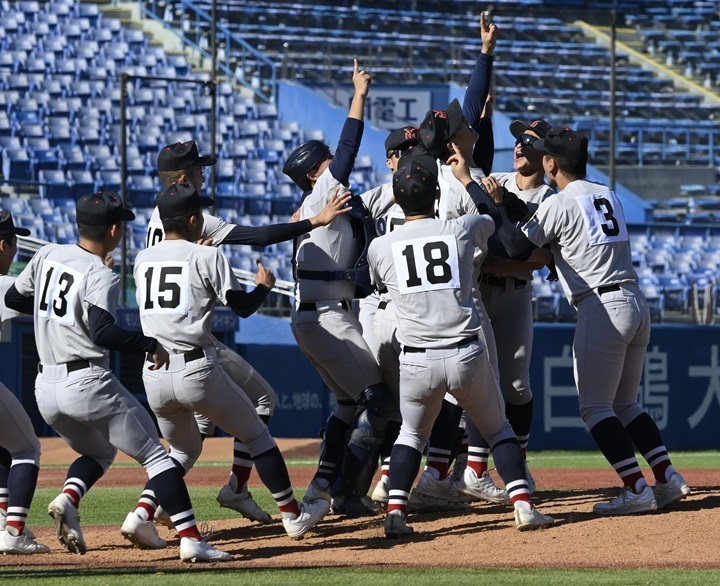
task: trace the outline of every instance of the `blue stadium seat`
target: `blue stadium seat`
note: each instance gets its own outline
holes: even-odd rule
[[[70,176],[66,175],[64,171],[56,169],[54,170],[41,170],[38,174],[38,181],[40,182],[39,191],[42,198],[52,199],[57,198],[66,198],[73,195],[72,184],[72,180]]]

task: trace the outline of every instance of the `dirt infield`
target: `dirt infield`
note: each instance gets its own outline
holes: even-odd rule
[[[682,470],[694,493],[665,512],[621,518],[600,518],[592,513],[593,502],[618,494],[616,478],[609,470],[541,470],[533,472],[540,489],[535,498],[539,509],[557,519],[557,527],[542,531],[520,533],[515,529],[511,507],[474,504],[468,511],[410,516],[417,534],[410,539],[394,542],[384,539],[382,516],[355,520],[330,516],[302,541],[294,542],[285,535],[277,513],[271,525],[262,526],[243,520],[213,521],[215,532],[213,543],[234,555],[235,560],[222,565],[236,568],[343,566],[550,568],[720,568],[716,545],[720,540],[717,508],[720,503],[720,470]],[[178,558],[178,542],[171,531],[161,528],[161,535],[171,543],[165,551],[142,551],[133,549],[121,537],[117,528],[83,527],[89,550],[86,556],[75,556],[62,551],[51,528],[37,528],[38,539],[52,546],[51,555],[2,557],[2,566],[43,566],[109,568],[177,568],[183,565]],[[145,479],[142,469],[112,469],[97,486],[141,485]],[[318,445],[316,440],[279,440],[282,452],[289,458],[316,458]],[[219,486],[227,482],[227,468],[202,468],[189,473],[188,485]],[[203,458],[210,461],[229,461],[231,447],[230,440],[214,440],[205,447]],[[73,454],[52,442],[44,443],[43,464],[68,464]],[[42,469],[39,485],[61,487],[65,469]],[[290,468],[294,486],[305,486],[314,468]],[[260,484],[254,475],[250,485]],[[552,486],[554,490],[542,490],[542,486]]]

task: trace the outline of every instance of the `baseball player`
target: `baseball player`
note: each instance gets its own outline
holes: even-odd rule
[[[439,195],[437,162],[423,148],[415,147],[402,156],[393,179],[393,187],[396,200],[406,213],[406,224],[371,243],[369,253],[371,275],[378,288],[388,290],[398,317],[397,337],[402,347],[400,358],[400,405],[402,420],[400,435],[393,448],[391,459],[388,512],[385,522],[385,532],[388,539],[412,535],[413,529],[406,522],[407,500],[412,483],[418,471],[423,449],[446,391],[452,393],[490,441],[498,470],[505,480],[515,511],[517,529],[524,530],[551,526],[555,520],[536,511],[531,502],[518,442],[506,418],[499,388],[479,333],[481,326],[474,298],[474,258],[477,248],[484,248],[494,229],[493,219],[482,215],[467,215],[451,222],[435,219],[435,201]]]
[[[395,397],[399,396],[399,362],[400,346],[396,336],[397,318],[388,293],[375,292],[359,301],[359,320],[362,326],[363,335],[374,355],[382,372],[383,378]],[[448,455],[454,442],[454,429],[461,411],[450,395],[451,401],[443,400],[441,411],[436,419],[429,439],[427,465],[428,473],[442,480],[439,484],[451,482],[443,480],[447,477]],[[379,236],[389,232],[405,223],[405,215],[402,209],[395,201],[391,181],[360,195],[375,220],[376,232]],[[385,507],[389,499],[388,486],[391,452],[400,430],[400,410],[389,419],[381,452],[381,476],[372,493],[372,500]],[[461,497],[452,486],[442,486],[442,496],[423,494],[422,490],[411,493],[410,506],[415,511],[457,510],[468,505],[446,500],[450,494],[460,501]],[[408,126],[392,131],[385,142],[388,168],[395,172],[400,157],[404,151],[417,144],[417,129]]]
[[[438,177],[441,193],[438,205],[438,217],[447,220],[478,213],[477,207],[463,187],[452,174],[451,166],[445,163],[451,155],[450,142],[458,144],[469,161],[474,161],[470,172],[478,181],[486,175],[481,166],[487,167],[493,158],[486,153],[493,148],[486,141],[488,133],[479,134],[476,129],[481,128],[483,113],[487,101],[492,72],[493,54],[499,30],[494,24],[487,24],[482,15],[481,24],[482,52],[479,56],[470,78],[462,107],[458,101],[454,99],[444,111],[429,111],[418,129],[418,140],[430,154],[438,159],[439,173]],[[425,471],[413,492],[413,501],[419,497],[439,498],[449,501],[467,500],[468,495],[471,499],[498,503],[509,502],[505,491],[496,487],[487,472],[475,475],[474,471],[464,474],[464,495],[458,490],[460,484],[456,485],[446,474],[454,449],[434,454],[434,464]],[[481,335],[490,358],[490,362],[497,377],[497,357],[491,325],[480,296],[476,290],[476,302],[482,324]],[[459,410],[449,412],[458,423],[454,425],[448,425],[448,433],[452,434],[451,443],[455,442],[460,416]],[[476,253],[476,274],[480,274],[480,266],[488,250],[484,249]],[[472,420],[468,422],[468,430],[473,429]],[[478,459],[472,453],[468,460]],[[487,462],[487,453],[483,456]]]
[[[366,494],[374,473],[388,418],[392,413],[394,401],[371,351],[362,336],[360,323],[351,311],[351,301],[356,295],[357,283],[368,275],[362,267],[363,237],[367,222],[359,226],[348,215],[339,216],[328,225],[296,239],[294,261],[296,276],[295,303],[290,324],[299,347],[316,368],[337,399],[337,403],[328,422],[318,469],[308,489],[309,498],[330,498],[330,486],[340,478],[343,486],[337,492],[345,496],[344,507],[351,514],[365,514],[366,509],[360,498]],[[296,148],[288,157],[283,170],[304,192],[300,212],[301,219],[312,216],[325,205],[338,187],[347,185],[362,138],[365,100],[370,86],[370,75],[359,69],[355,59],[353,75],[354,95],[334,156],[321,141],[309,141]],[[365,406],[367,415],[347,439],[359,402]],[[369,286],[369,279],[362,284]]]
[[[247,317],[258,309],[274,285],[275,277],[258,262],[257,287],[247,294],[233,274],[228,260],[217,248],[197,245],[203,229],[201,206],[213,206],[213,199],[200,196],[192,183],[181,183],[170,187],[158,196],[157,205],[165,233],[165,240],[137,254],[134,270],[142,331],[158,339],[171,352],[168,370],[155,370],[148,361],[142,375],[149,403],[156,416],[161,432],[171,446],[171,457],[187,471],[201,453],[202,441],[193,413],[200,413],[239,439],[246,446],[260,477],[278,504],[286,531],[291,538],[299,539],[328,512],[329,502],[322,499],[301,503],[295,500],[284,460],[265,424],[259,417],[251,400],[234,382],[218,362],[216,342],[210,331],[212,310],[219,303],[229,306],[236,314]]]
[[[492,255],[494,237],[489,244],[491,252],[483,263],[479,286],[482,302],[493,325],[494,340],[497,352],[500,383],[506,402],[506,414],[515,432],[525,457],[530,434],[533,410],[533,399],[529,377],[533,330],[532,293],[532,271],[541,268],[552,259],[548,249],[539,249],[532,254],[538,256],[544,253],[544,258],[532,262],[511,260],[506,257]],[[515,171],[511,173],[494,173],[487,179],[490,185],[498,184],[525,202],[536,206],[555,191],[544,182],[544,171],[542,165],[542,154],[530,147],[534,141],[545,136],[551,125],[543,120],[536,120],[529,124],[516,119],[510,125],[510,131],[516,139],[513,164]],[[473,455],[471,465],[477,477],[481,477],[487,470],[489,447],[482,436],[471,427],[473,442],[468,449]],[[526,472],[532,494],[535,490],[535,483],[528,468]]]
[[[125,222],[135,218],[115,193],[99,193],[81,197],[75,205],[80,240],[77,245],[47,245],[37,252],[5,295],[6,305],[19,311],[34,313],[36,342],[40,361],[36,383],[36,399],[43,418],[80,455],[69,468],[63,490],[49,505],[48,511],[55,523],[59,541],[70,553],[85,554],[87,549],[79,523],[78,508],[82,498],[111,465],[119,448],[146,468],[149,479],[147,488],[170,515],[180,537],[180,558],[184,561],[220,561],[232,559],[230,555],[214,548],[202,540],[196,524],[191,502],[181,474],[159,441],[152,418],[134,397],[120,383],[109,368],[109,349],[143,351],[152,356],[153,369],[168,364],[168,354],[156,339],[128,332],[116,326],[114,316],[118,297],[119,279],[103,262],[121,240]],[[154,526],[131,512],[127,517],[121,530],[124,536],[140,546],[153,547],[157,537]]]
[[[399,365],[398,360],[399,348],[395,335],[396,321],[389,296],[375,291],[358,302],[358,317],[362,330],[362,335],[377,361],[381,371],[383,379],[395,397],[399,397]],[[375,230],[377,235],[382,235],[391,231],[405,222],[404,213],[394,200],[391,180],[360,195],[375,221]],[[373,491],[372,500],[384,506],[388,501],[387,485],[392,447],[400,429],[400,416],[399,409],[389,418],[380,454],[381,464],[381,477]],[[388,168],[394,173],[401,155],[404,150],[417,144],[416,129],[410,125],[392,131],[385,140],[386,162]]]
[[[35,541],[35,536],[26,526],[27,515],[34,496],[39,470],[40,444],[34,432],[32,424],[20,402],[10,390],[0,382],[0,552],[7,554],[25,554],[46,553],[50,551],[49,547]],[[15,227],[11,213],[1,209],[0,214],[0,323],[15,317],[18,313],[5,307],[4,300],[5,293],[15,280],[6,274],[17,252],[17,235],[30,236],[30,230]]]
[[[624,485],[618,498],[594,504],[593,512],[603,515],[620,515],[652,511],[690,495],[690,489],[681,474],[674,469],[657,425],[637,402],[646,349],[650,335],[650,315],[646,300],[637,283],[622,206],[615,193],[606,186],[586,180],[587,138],[567,128],[553,128],[531,146],[544,154],[543,165],[549,184],[558,189],[557,195],[544,200],[532,218],[518,230],[504,218],[502,205],[491,211],[500,215],[500,236],[510,256],[526,253],[534,246],[550,245],[564,291],[569,301],[579,311],[573,347],[574,373],[578,392],[580,413],[599,448],[621,478]],[[653,489],[648,486],[635,456],[633,446],[637,447],[652,469],[656,482]],[[460,180],[481,199],[491,199],[464,174]],[[493,200],[502,197],[493,189]]]
[[[207,213],[203,213],[203,230],[201,240],[206,244],[242,244],[256,246],[265,246],[294,238],[320,226],[327,225],[338,213],[342,213],[348,197],[333,197],[319,213],[309,219],[297,222],[258,227],[231,224]],[[166,145],[158,155],[157,167],[164,188],[169,188],[173,183],[191,182],[200,193],[204,180],[203,167],[215,165],[216,161],[214,157],[200,155],[195,141]],[[221,506],[235,510],[250,520],[268,524],[272,518],[256,504],[246,486],[252,469],[252,461],[247,448],[235,437],[233,444],[233,463],[228,484],[222,487],[216,498]],[[255,403],[258,414],[268,425],[276,403],[276,392],[259,373],[238,354],[217,340],[216,347],[220,365],[232,379]],[[164,229],[156,206],[149,221],[146,242],[147,248],[163,240]],[[203,438],[212,434],[215,428],[206,418],[196,415]],[[168,526],[168,518],[160,508],[156,517],[151,510],[149,516]]]

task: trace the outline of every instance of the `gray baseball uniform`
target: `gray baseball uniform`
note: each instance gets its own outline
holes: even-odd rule
[[[215,242],[220,243],[232,230],[234,225],[226,222],[208,213],[203,213],[203,219],[204,221],[202,235],[202,239],[212,238]],[[164,240],[165,234],[157,206],[155,207],[148,222],[148,226],[146,238],[146,249]]]
[[[474,299],[473,260],[478,247],[485,248],[495,226],[488,216],[469,215],[453,221],[429,219],[416,220],[371,243],[369,255],[372,276],[377,285],[388,287],[398,318],[397,338],[403,348],[400,358],[400,380],[402,425],[397,444],[407,445],[420,451],[424,448],[446,392],[453,394],[493,444],[514,435],[504,415],[504,404],[486,352],[479,335],[481,324]]]
[[[36,436],[31,422],[21,403],[9,389],[0,382],[0,446],[4,447],[11,454],[14,463],[31,463],[39,467],[40,451],[40,443]],[[15,281],[13,277],[0,274],[0,323],[11,319],[21,314],[11,309],[6,307],[4,300],[6,292]]]
[[[383,379],[397,398],[399,390],[399,365],[398,361],[399,347],[395,334],[395,324],[396,320],[389,295],[376,292],[359,301],[359,312],[358,317],[362,327],[362,335],[376,358],[383,374]],[[375,221],[376,233],[380,236],[390,232],[405,223],[405,216],[400,206],[395,203],[391,181],[360,195]]]
[[[215,339],[218,362],[230,377],[248,396],[256,406],[257,414],[263,416],[272,416],[276,403],[276,393],[270,384],[246,361],[238,354]],[[212,238],[215,243],[222,243],[235,226],[207,213],[203,213],[203,228],[202,235],[203,239]],[[147,248],[164,240],[165,234],[157,207],[154,207],[148,226],[146,244]],[[202,434],[208,436],[213,435],[215,426],[205,417],[197,415],[196,419]]]
[[[173,464],[159,440],[151,417],[135,398],[122,386],[109,369],[109,351],[96,345],[89,337],[88,312],[92,304],[114,316],[119,292],[119,278],[103,264],[101,258],[76,245],[48,245],[37,252],[14,283],[17,290],[23,296],[35,295],[35,337],[41,365],[36,381],[36,396],[39,410],[43,417],[76,452],[93,459],[106,471],[119,449],[140,462],[152,477],[172,468]]]
[[[362,335],[360,323],[350,310],[350,301],[355,297],[355,284],[342,280],[314,280],[301,277],[302,271],[335,271],[346,270],[353,267],[360,253],[360,238],[356,237],[349,218],[345,214],[337,217],[329,225],[300,236],[297,240],[295,259],[298,275],[295,292],[295,305],[291,322],[292,330],[300,348],[316,368],[337,399],[354,402],[359,399],[363,390],[382,381],[381,373],[371,351]],[[341,183],[334,178],[329,167],[318,179],[313,189],[304,200],[300,209],[302,219],[316,215],[327,203]],[[337,417],[349,424],[355,409],[349,407],[336,412]]]
[[[252,457],[276,447],[265,425],[259,418],[251,401],[218,363],[217,342],[210,332],[212,310],[218,303],[227,304],[227,291],[241,291],[242,287],[235,277],[227,259],[217,248],[201,246],[182,240],[166,240],[139,253],[136,259],[134,274],[137,286],[137,298],[143,332],[159,340],[172,355],[169,370],[150,370],[149,362],[142,373],[149,404],[157,416],[161,431],[171,446],[171,455],[188,470],[201,452],[201,437],[193,416],[193,411],[199,412],[226,431],[241,440],[247,447]]]
[[[531,283],[533,276],[530,270],[501,276],[482,275],[479,285],[482,300],[491,321],[495,326],[493,330],[495,343],[497,350],[501,387],[508,402],[517,405],[524,405],[532,399],[529,376],[533,334],[532,291]],[[518,187],[516,179],[517,172],[512,173],[492,173],[493,177],[510,192],[515,194],[525,202],[538,204],[555,191],[548,184],[532,190],[523,190]],[[519,438],[524,448],[528,438]]]
[[[646,300],[637,284],[637,276],[633,267],[627,229],[621,203],[615,194],[606,186],[584,180],[575,180],[555,196],[544,200],[533,217],[522,229],[530,241],[539,246],[550,243],[561,283],[568,300],[579,309],[573,351],[581,414],[589,429],[607,417],[617,416],[625,426],[643,412],[637,401],[638,390],[642,374],[645,350],[650,337],[650,316]]]
[[[455,178],[449,165],[445,165],[438,161],[438,183],[440,187],[441,194],[438,206],[438,218],[445,220],[450,220],[462,217],[467,214],[478,214],[479,212],[474,202],[461,182]],[[474,287],[474,294],[482,329],[480,335],[483,339],[484,344],[488,351],[489,359],[496,377],[499,379],[497,353],[494,335],[490,319],[479,292],[479,287]],[[487,252],[487,247],[476,250],[474,261],[476,282],[480,274],[480,266]],[[471,177],[481,185],[481,179],[485,176],[482,170],[478,168],[470,168]]]

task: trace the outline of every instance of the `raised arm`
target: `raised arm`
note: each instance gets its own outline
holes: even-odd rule
[[[352,79],[355,90],[348,117],[343,127],[334,158],[330,164],[330,170],[333,176],[344,185],[348,185],[350,175],[353,169],[363,135],[365,102],[368,94],[371,78],[369,74],[359,69],[357,59],[355,59]]]

